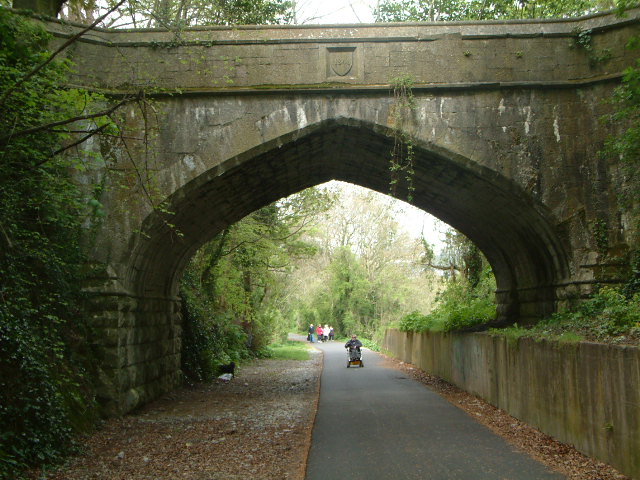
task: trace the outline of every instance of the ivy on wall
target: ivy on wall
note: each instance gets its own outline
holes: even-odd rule
[[[91,352],[86,340],[88,329],[82,307],[84,298],[81,289],[85,261],[82,251],[83,224],[100,211],[98,203],[89,203],[71,179],[71,172],[84,166],[75,156],[57,156],[73,144],[72,131],[80,127],[64,121],[89,112],[93,99],[82,91],[61,87],[71,65],[65,61],[50,61],[51,55],[47,48],[50,38],[41,28],[19,16],[0,8],[0,212],[0,382],[0,478],[18,478],[24,468],[37,464],[49,464],[57,461],[73,447],[72,432],[90,425],[96,413],[89,371]],[[97,116],[91,127],[101,128]]]
[[[415,109],[415,100],[412,89],[414,80],[408,75],[401,75],[391,80],[393,92],[392,117],[394,127],[393,132],[394,145],[391,152],[389,164],[390,178],[390,187],[389,192],[392,196],[397,197],[398,189],[401,180],[405,181],[407,193],[406,200],[411,203],[415,189],[413,184],[414,168],[414,140],[409,130],[411,112]]]

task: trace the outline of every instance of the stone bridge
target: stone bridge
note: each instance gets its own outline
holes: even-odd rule
[[[92,260],[103,268],[90,285],[96,296],[93,308],[100,350],[103,386],[100,393],[110,413],[125,412],[181,383],[179,279],[190,256],[218,232],[259,208],[298,191],[336,178],[385,193],[389,192],[389,158],[400,120],[415,146],[413,204],[465,233],[487,256],[496,275],[499,321],[531,322],[590,292],[595,284],[618,283],[626,276],[626,256],[639,237],[616,199],[624,181],[618,162],[597,155],[609,132],[598,119],[612,108],[606,102],[636,55],[624,47],[628,38],[638,32],[638,9],[623,18],[601,15],[571,20],[337,26],[215,27],[173,32],[154,30],[98,30],[88,33],[69,51],[78,68],[72,82],[119,98],[143,90],[149,103],[130,104],[121,110],[128,127],[126,148],[94,143],[108,163],[96,163],[85,179],[104,184],[106,218],[91,249]],[[412,78],[413,108],[402,107],[394,98],[391,85],[402,76]],[[60,43],[78,30],[79,26],[48,21],[47,27]],[[591,49],[576,45],[577,31],[590,31]],[[406,197],[406,185],[399,185],[398,196]],[[153,207],[161,204],[172,214]]]

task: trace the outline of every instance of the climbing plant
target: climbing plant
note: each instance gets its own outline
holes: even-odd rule
[[[631,262],[630,280],[624,290],[629,296],[636,292],[640,291],[640,244],[640,201],[640,143],[640,59],[636,59],[635,64],[627,68],[624,72],[621,84],[617,87],[611,100],[614,110],[612,114],[606,116],[602,119],[615,131],[607,140],[603,154],[619,159],[621,166],[621,185],[618,196],[618,202],[621,210],[630,221],[628,227],[631,231],[630,234],[636,243],[630,254]],[[635,36],[627,44],[628,49],[636,50],[640,49],[640,36]]]
[[[389,193],[396,198],[400,180],[405,180],[407,192],[406,200],[411,203],[415,189],[413,184],[414,168],[414,137],[409,131],[411,114],[415,109],[415,100],[412,89],[414,81],[409,75],[401,75],[391,80],[393,96],[392,110],[393,114],[393,138],[394,142],[389,161],[390,179],[390,186]]]
[[[593,46],[592,35],[592,29],[575,28],[573,32],[574,36],[571,46],[579,49],[587,53],[589,61],[589,65],[593,68],[600,64],[606,63],[612,56],[610,49],[604,49],[598,50]]]

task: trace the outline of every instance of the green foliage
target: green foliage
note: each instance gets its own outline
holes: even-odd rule
[[[607,62],[611,57],[611,51],[608,49],[597,50],[593,47],[592,40],[592,30],[586,29],[576,28],[573,32],[575,36],[574,39],[574,46],[588,53],[590,67],[594,67],[599,64]]]
[[[437,298],[438,303],[431,313],[424,315],[418,312],[414,312],[402,318],[399,324],[400,330],[421,332],[426,331],[456,331],[463,330],[483,324],[494,319],[496,315],[496,308],[494,299],[495,281],[490,269],[486,268],[475,286],[471,285],[466,279],[451,281],[447,284],[445,289]]]
[[[117,26],[131,26],[135,28],[166,28],[174,31],[179,39],[181,30],[187,27],[213,25],[225,25],[280,24],[291,23],[294,17],[294,2],[290,0],[180,0],[138,0],[134,2],[129,2],[119,9],[118,15],[110,20]],[[95,2],[82,5],[72,2],[69,14],[69,20],[84,21],[91,16],[92,10],[96,8]]]
[[[630,262],[631,269],[631,273],[628,280],[624,286],[622,292],[627,298],[631,298],[636,294],[640,294],[640,250],[636,250],[630,254],[631,261]]]
[[[622,82],[620,86],[616,88],[611,102],[615,109],[613,113],[603,118],[606,123],[613,127],[615,133],[609,136],[603,153],[621,161],[624,181],[620,188],[618,198],[621,209],[626,212],[630,212],[635,220],[635,228],[640,231],[640,204],[638,200],[640,196],[640,59],[637,59],[635,64],[624,71]],[[627,49],[640,49],[640,36],[635,36],[628,42]]]
[[[415,311],[402,317],[398,324],[398,328],[402,331],[411,332],[422,332],[430,330],[434,330],[434,324],[432,320],[431,316],[423,314],[417,311]]]
[[[535,327],[535,331],[554,334],[559,334],[569,330],[582,335],[587,339],[601,341],[609,339],[623,341],[625,336],[640,339],[640,293],[628,298],[618,289],[606,287],[590,299],[581,304],[575,311],[554,314],[547,320]]]
[[[251,356],[247,347],[247,336],[242,330],[240,326],[233,323],[231,319],[211,311],[211,305],[205,300],[199,300],[195,291],[187,280],[183,280],[182,307],[183,322],[182,327],[182,334],[181,367],[187,381],[205,382],[214,379],[219,373],[219,367],[234,362],[238,363]],[[190,276],[186,273],[185,278]]]
[[[552,339],[565,343],[573,343],[584,340],[611,343],[628,343],[637,344],[640,340],[640,293],[636,293],[630,297],[625,295],[620,289],[605,287],[591,298],[583,302],[574,310],[555,314],[533,326],[528,328],[515,326],[505,329],[496,329],[491,332],[512,338],[527,337]]]
[[[415,188],[413,184],[414,168],[414,138],[409,132],[409,124],[411,113],[415,108],[415,100],[412,89],[414,81],[409,75],[402,75],[391,80],[394,99],[393,109],[394,127],[393,131],[394,143],[389,162],[390,178],[390,195],[397,196],[398,183],[402,178],[405,182],[407,191],[407,202],[411,202]]]
[[[333,326],[337,338],[354,333],[361,338],[367,338],[378,344],[381,340],[388,325],[414,309],[428,309],[435,294],[433,285],[441,282],[431,272],[423,271],[416,260],[419,243],[402,232],[398,223],[397,215],[403,215],[401,211],[396,212],[388,197],[372,192],[360,193],[350,186],[343,189],[340,198],[310,239],[317,246],[319,253],[312,262],[306,262],[294,272],[295,290],[291,290],[289,311],[299,327],[305,327],[312,323]]]
[[[601,6],[602,2],[595,0],[536,0],[524,2],[516,0],[495,0],[491,1],[479,0],[384,0],[376,6],[373,13],[376,22],[438,21],[472,20],[509,19],[540,18],[556,18],[576,16],[594,12]]]
[[[338,249],[335,253],[330,266],[330,279],[328,295],[326,299],[328,304],[324,318],[330,318],[338,334],[344,334],[371,335],[373,327],[371,321],[374,317],[374,308],[370,300],[374,293],[374,287],[367,277],[366,272],[362,264],[350,248],[345,246]]]
[[[87,378],[91,355],[86,339],[88,334],[82,310],[83,299],[80,288],[85,260],[81,252],[82,224],[93,211],[69,177],[69,168],[82,168],[73,158],[61,158],[54,155],[69,138],[65,131],[47,128],[30,135],[24,131],[74,116],[78,111],[78,91],[70,92],[60,87],[70,66],[64,62],[52,62],[30,78],[25,76],[50,55],[46,48],[49,37],[42,29],[0,8],[0,159],[0,329],[0,478],[17,478],[24,467],[56,462],[71,448],[73,432],[91,422],[94,409],[92,390]],[[13,88],[22,80],[21,88]]]
[[[380,352],[381,348],[379,344],[373,340],[366,338],[361,337],[359,338],[364,347],[372,351]]]
[[[309,257],[315,253],[315,249],[301,238],[310,226],[313,217],[326,208],[330,199],[320,191],[309,189],[298,194],[260,209],[218,235],[195,255],[188,266],[182,280],[183,301],[183,368],[188,378],[199,381],[210,380],[217,372],[217,366],[253,356],[269,356],[268,345],[286,340],[287,333],[297,328],[282,312],[282,280],[293,268],[292,259]]]

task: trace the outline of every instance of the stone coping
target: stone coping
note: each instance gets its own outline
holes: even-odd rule
[[[430,42],[451,35],[469,39],[559,37],[572,37],[577,29],[590,30],[595,33],[606,30],[640,22],[640,9],[629,9],[623,19],[611,11],[581,17],[561,19],[516,20],[398,23],[319,25],[255,25],[193,27],[180,31],[179,46],[200,45],[275,44],[284,43],[352,43],[375,42]],[[115,29],[95,28],[83,36],[80,41],[102,43],[112,46],[132,47],[162,42],[170,44],[176,41],[176,32],[165,29]],[[55,36],[66,37],[74,34],[85,25],[53,19],[46,19],[47,27]]]

